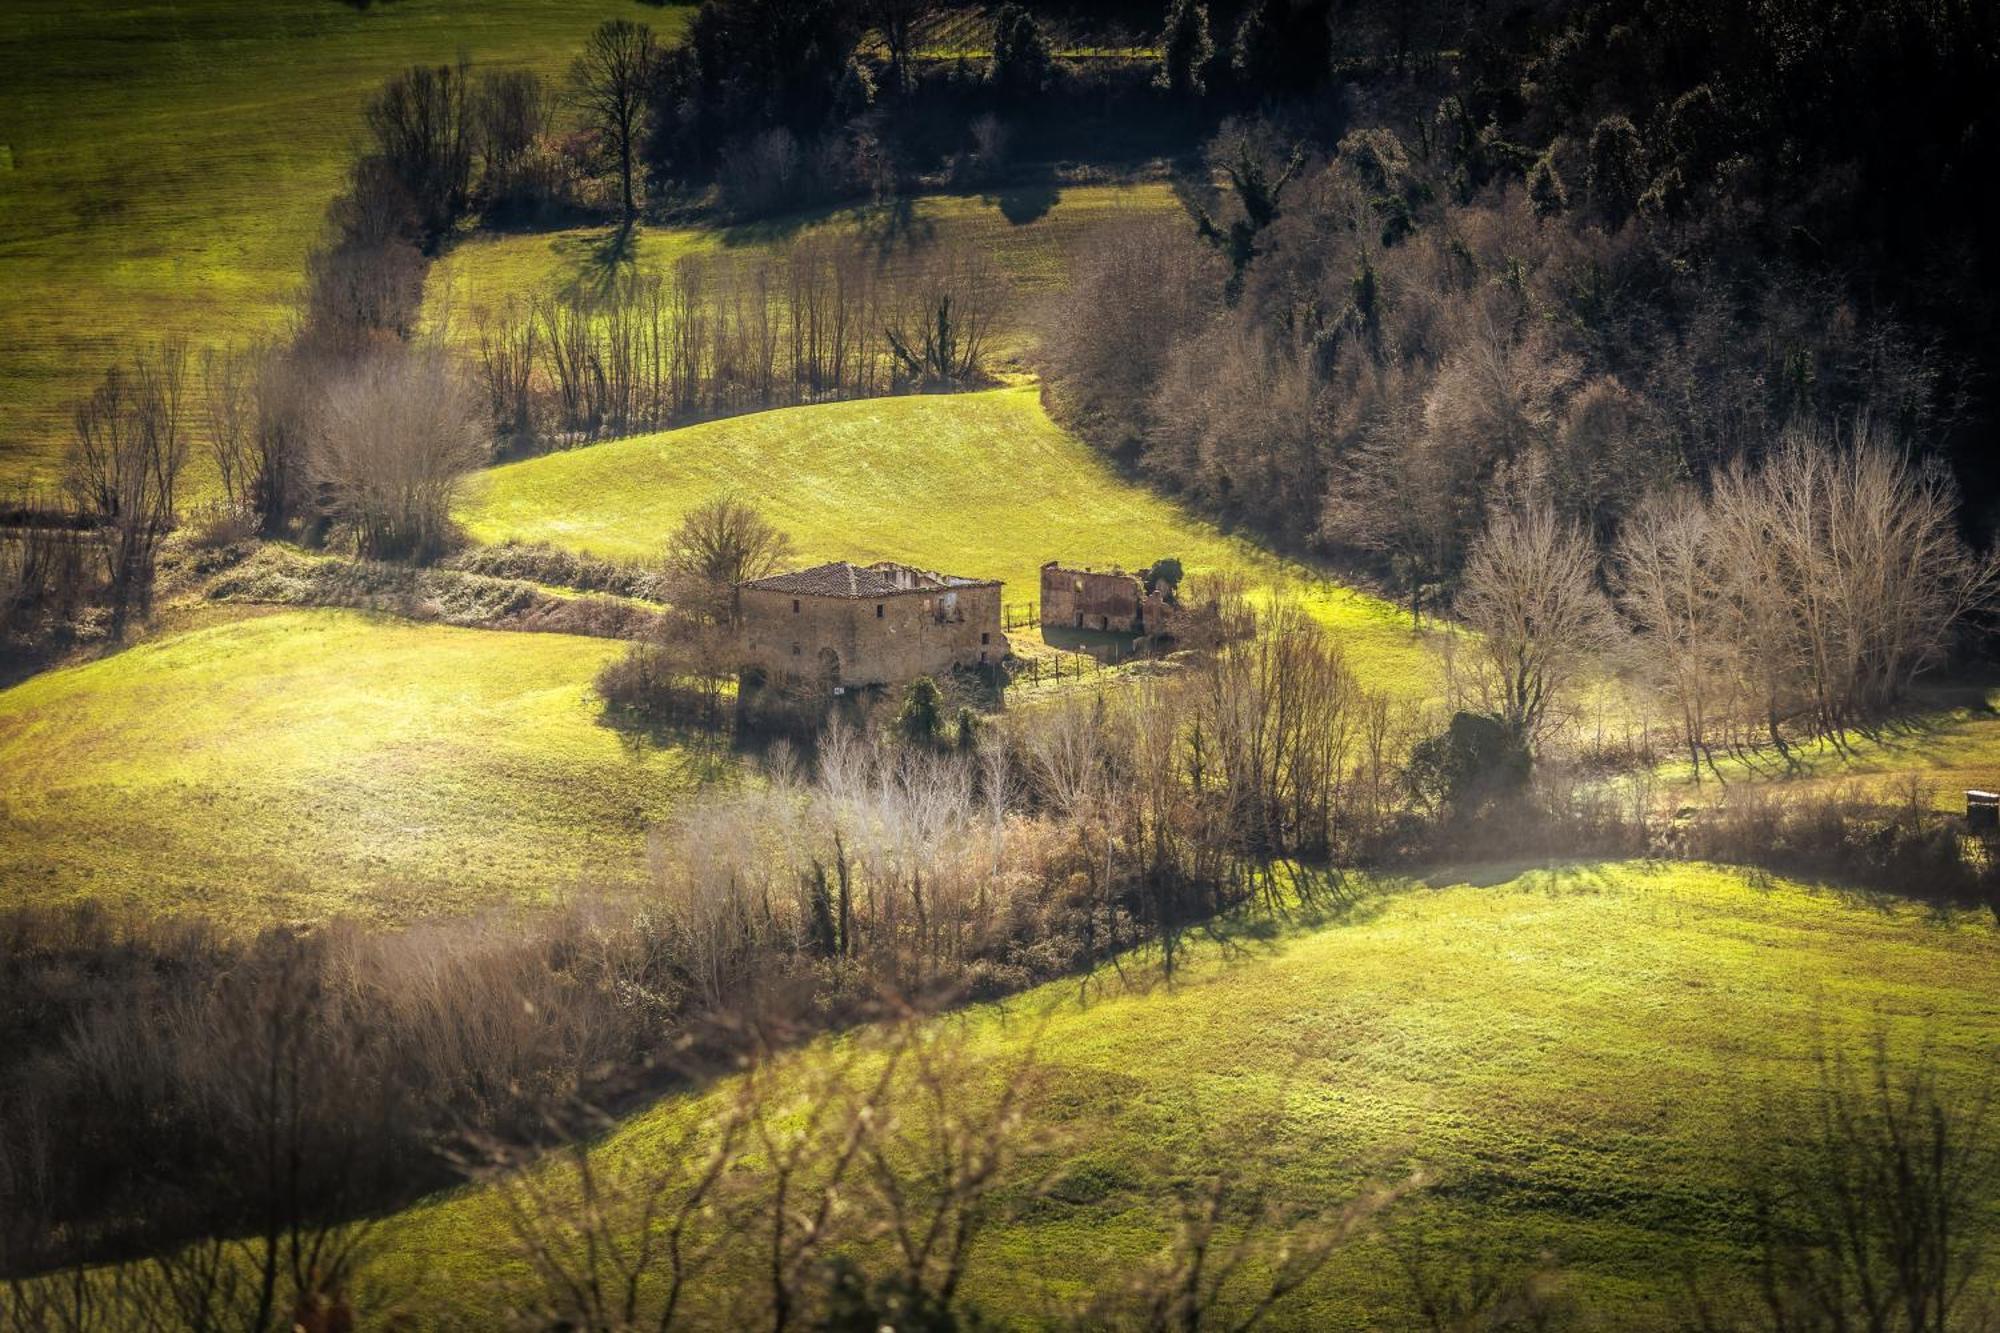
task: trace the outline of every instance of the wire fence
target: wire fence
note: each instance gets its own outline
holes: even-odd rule
[[[1003,601],[1003,630],[1012,630],[1039,625],[1039,612],[1038,603],[1031,601],[1009,603]]]
[[[1059,653],[1022,659],[1012,671],[1012,684],[1081,683],[1099,678],[1109,669],[1106,664],[1087,654],[1075,653]]]

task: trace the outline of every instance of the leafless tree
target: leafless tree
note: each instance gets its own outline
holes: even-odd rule
[[[149,613],[157,548],[175,522],[178,481],[189,448],[185,424],[188,356],[184,343],[171,340],[136,358],[129,371],[114,365],[91,395],[75,405],[66,483],[75,504],[98,523],[105,536],[106,573],[111,587],[113,632],[121,633],[132,617]]]
[[[535,372],[538,360],[540,324],[533,308],[510,297],[497,312],[482,312],[477,323],[478,364],[481,381],[485,389],[495,430],[503,439],[524,445],[533,439],[535,428]]]
[[[572,99],[594,129],[603,135],[619,166],[623,220],[628,225],[638,217],[634,180],[635,162],[649,94],[658,69],[660,50],[650,27],[623,19],[608,20],[595,29],[574,62],[570,78]]]
[[[363,117],[385,166],[409,197],[425,232],[434,236],[446,230],[466,204],[474,144],[468,67],[463,63],[456,66],[414,66],[388,81],[368,102]]]
[[[503,185],[521,159],[551,127],[555,98],[546,83],[535,72],[515,70],[483,73],[473,91],[472,108],[489,193]]]
[[[1805,701],[1820,731],[1834,736],[1857,720],[1881,715],[1921,673],[1941,660],[1960,621],[1992,598],[1996,570],[1992,561],[1974,558],[1956,532],[1957,494],[1941,464],[1916,464],[1865,419],[1844,439],[1821,427],[1796,427],[1754,474],[1727,480],[1717,487],[1717,509],[1737,531],[1737,550],[1754,540],[1763,544],[1776,577],[1748,596],[1784,596],[1790,616],[1789,654],[1804,676]]]
[[[888,55],[892,89],[901,93],[908,87],[910,62],[915,42],[924,23],[943,9],[940,0],[871,0],[866,8],[867,16],[879,33]]]
[[[1990,1054],[1981,1081],[1970,1087],[1947,1084],[1933,1051],[1913,1060],[1893,1061],[1880,1034],[1861,1068],[1840,1053],[1818,1052],[1819,1084],[1809,1095],[1760,1106],[1758,1122],[1745,1128],[1740,1166],[1752,1206],[1758,1264],[1754,1313],[1705,1300],[1698,1312],[1705,1326],[1718,1329],[1759,1327],[1813,1333],[1860,1329],[1876,1333],[1933,1333],[1992,1326],[1998,1312],[1978,1281],[1991,1265],[1991,1201],[2000,1177],[2000,1158],[1990,1142]]]
[[[327,390],[316,417],[311,446],[311,472],[327,517],[351,533],[361,552],[376,558],[434,558],[450,544],[450,505],[465,474],[485,461],[490,445],[475,395],[440,347],[387,350],[370,357]]]
[[[775,572],[791,557],[790,537],[770,523],[750,502],[734,494],[720,494],[688,511],[668,541],[665,556],[676,605],[683,605],[714,621],[734,623],[737,585]]]
[[[247,509],[251,503],[256,464],[254,439],[256,412],[254,377],[257,369],[254,356],[241,350],[208,348],[201,355],[202,404],[208,433],[210,454],[227,504]]]
[[[999,279],[975,251],[948,248],[931,255],[905,284],[902,296],[884,332],[904,378],[922,385],[964,385],[980,375]]]
[[[1476,637],[1455,647],[1475,663],[1472,685],[1483,705],[1525,743],[1533,745],[1562,717],[1572,689],[1616,638],[1617,624],[1609,603],[1597,584],[1597,553],[1580,530],[1557,519],[1548,503],[1507,504],[1495,512],[1469,558],[1457,609]]]
[[[302,350],[266,344],[255,351],[251,387],[253,421],[250,435],[251,461],[247,501],[256,512],[265,536],[277,536],[307,502],[309,439],[321,389],[317,365]]]
[[[1676,490],[1643,504],[1624,524],[1617,553],[1620,606],[1633,629],[1644,673],[1679,714],[1680,742],[1686,747],[1693,777],[1699,783],[1704,760],[1715,767],[1709,748],[1717,704],[1728,689],[1733,663],[1721,606],[1732,577],[1705,506],[1692,492]]]
[[[1048,360],[1054,386],[1114,442],[1142,438],[1148,423],[1132,408],[1143,405],[1163,372],[1175,344],[1192,336],[1219,305],[1219,260],[1175,221],[1157,219],[1141,222],[1108,224],[1085,234],[1070,262],[1071,278],[1060,299],[1050,301],[1041,316],[1042,354]]]

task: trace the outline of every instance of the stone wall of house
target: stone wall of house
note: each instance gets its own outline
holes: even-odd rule
[[[1118,571],[1107,572],[1065,568],[1051,561],[1041,568],[1040,620],[1043,625],[1061,628],[1138,632],[1144,628],[1145,595],[1142,582],[1134,575]]]
[[[1001,585],[989,584],[950,590],[910,590],[875,598],[815,597],[745,587],[741,593],[743,665],[762,669],[767,677],[825,681],[851,687],[901,684],[922,675],[941,675],[953,668],[1001,662],[1009,650],[1001,625]]]

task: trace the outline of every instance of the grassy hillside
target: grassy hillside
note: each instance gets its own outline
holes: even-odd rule
[[[279,326],[307,250],[359,134],[361,101],[383,78],[414,62],[447,62],[463,52],[477,62],[562,72],[584,35],[602,18],[627,15],[666,31],[677,28],[686,11],[619,0],[406,0],[368,6],[329,0],[144,0],[118,5],[14,0],[0,8],[0,399],[10,410],[0,429],[0,489],[48,477],[59,452],[64,403],[130,340],[179,331],[202,343],[238,340]]]
[[[614,248],[609,228],[504,235],[484,234],[467,239],[432,267],[426,290],[426,312],[461,336],[470,334],[480,312],[507,297],[545,289],[598,288],[622,270],[655,271],[688,254],[749,254],[781,248],[807,234],[859,235],[877,251],[885,268],[894,271],[930,243],[965,245],[985,254],[1008,284],[994,329],[994,350],[1001,358],[1020,356],[1027,342],[1026,321],[1036,303],[1058,290],[1072,248],[1088,228],[1123,217],[1178,211],[1179,206],[1164,182],[1125,186],[1026,186],[985,193],[922,196],[889,204],[845,208],[723,228],[648,228],[628,247]]]
[[[645,827],[700,775],[699,762],[675,749],[634,748],[599,723],[590,678],[619,645],[599,639],[441,628],[336,611],[301,611],[236,620],[153,642],[87,665],[50,672],[0,693],[0,876],[11,902],[89,897],[161,912],[192,910],[239,925],[308,918],[339,911],[393,922],[513,898],[534,899],[589,880],[628,880],[643,873]]]
[[[1948,1079],[1966,1075],[2000,1020],[2000,939],[1986,918],[1946,923],[1909,907],[1872,904],[1702,866],[1607,865],[1440,881],[1366,902],[1348,918],[1221,950],[1205,944],[1174,985],[1135,993],[1109,974],[1101,990],[1062,983],[962,1018],[978,1050],[1010,1069],[1030,1039],[1051,1083],[1034,1123],[1055,1137],[1017,1170],[1002,1195],[1019,1201],[1022,1182],[1055,1170],[1048,1196],[999,1223],[969,1281],[968,1295],[990,1311],[1023,1314],[1124,1271],[1166,1239],[1175,1187],[1216,1165],[1212,1144],[1256,1142],[1281,1202],[1305,1210],[1336,1206],[1365,1178],[1396,1179],[1419,1167],[1435,1182],[1412,1206],[1443,1247],[1463,1240],[1495,1264],[1548,1254],[1597,1327],[1670,1327],[1687,1267],[1740,1259],[1746,1220],[1726,1145],[1744,1141],[1765,1095],[1813,1087],[1815,1033],[1858,1047],[1882,1027],[1898,1051],[1930,1038]],[[497,1201],[474,1191],[421,1207],[387,1226],[385,1269],[457,1302],[475,1302],[510,1265]],[[1404,1298],[1397,1264],[1379,1241],[1364,1241],[1318,1278],[1285,1327],[1376,1328]],[[597,1150],[604,1161],[644,1162],[682,1122],[720,1101],[670,1101],[629,1123]],[[785,1078],[800,1078],[836,1048],[824,1043],[794,1057]]]
[[[778,410],[559,453],[494,469],[474,482],[459,517],[478,540],[544,540],[610,557],[652,557],[685,510],[726,488],[745,493],[793,537],[801,561],[897,559],[956,573],[1004,579],[1009,602],[1036,600],[1040,565],[1046,560],[1134,568],[1172,554],[1192,573],[1228,567],[1303,592],[1372,679],[1406,690],[1429,690],[1433,674],[1428,656],[1392,606],[1316,579],[1119,476],[1101,456],[1050,421],[1030,387],[961,395],[892,398]]]

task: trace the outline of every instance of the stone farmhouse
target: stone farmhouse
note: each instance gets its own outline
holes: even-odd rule
[[[1139,576],[1117,569],[1106,571],[1064,567],[1052,560],[1041,567],[1040,618],[1043,627],[1110,631],[1124,633],[1167,633],[1172,609],[1161,594],[1148,592]]]
[[[889,562],[861,566],[839,561],[744,582],[739,585],[742,665],[769,680],[833,690],[903,683],[922,675],[940,675],[954,668],[999,664],[1010,650],[1002,628],[1001,582],[947,575]]]

